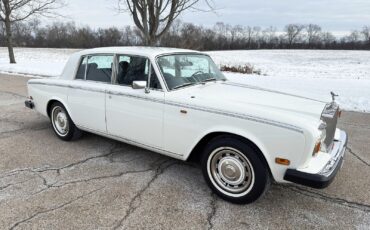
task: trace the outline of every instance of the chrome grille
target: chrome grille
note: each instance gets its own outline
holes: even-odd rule
[[[329,149],[333,141],[336,129],[338,118],[339,106],[335,103],[333,102],[326,105],[321,116],[321,118],[326,124],[326,137],[323,143],[325,144],[327,150],[328,149]]]

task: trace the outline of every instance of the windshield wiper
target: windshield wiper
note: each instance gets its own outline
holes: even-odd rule
[[[193,83],[186,83],[179,85],[172,88],[172,89],[176,89],[191,85],[195,84]]]
[[[209,78],[207,79],[206,79],[203,81],[202,82],[216,81],[218,80],[215,78]]]

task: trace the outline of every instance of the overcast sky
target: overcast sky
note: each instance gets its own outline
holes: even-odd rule
[[[187,12],[182,15],[180,19],[187,22],[192,22],[199,25],[211,26],[218,22],[228,23],[234,25],[238,24],[243,25],[259,26],[263,27],[274,26],[281,30],[287,23],[313,23],[321,25],[323,29],[335,32],[338,31],[350,31],[356,29],[360,29],[365,25],[370,25],[370,0],[214,0],[214,5],[217,10],[216,13],[204,12]],[[69,5],[60,12],[69,18],[65,20],[74,20],[79,25],[88,25],[94,28],[114,26],[121,27],[125,25],[133,25],[131,18],[127,13],[118,14],[115,9],[117,0],[66,0]]]

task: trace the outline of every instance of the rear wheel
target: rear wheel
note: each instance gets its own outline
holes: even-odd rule
[[[242,140],[231,136],[221,136],[212,140],[205,148],[202,158],[202,169],[205,179],[214,192],[224,199],[231,202],[241,204],[251,203],[259,198],[268,188],[270,184],[270,176],[267,166],[261,158],[259,153]]]
[[[82,135],[82,131],[77,128],[71,119],[68,113],[63,105],[59,102],[54,102],[51,106],[51,108],[50,117],[54,132],[61,139],[67,141],[78,138]]]

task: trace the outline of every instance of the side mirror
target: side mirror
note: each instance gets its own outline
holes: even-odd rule
[[[145,81],[133,81],[132,84],[132,88],[135,89],[142,89],[146,88],[146,86],[147,82]]]

